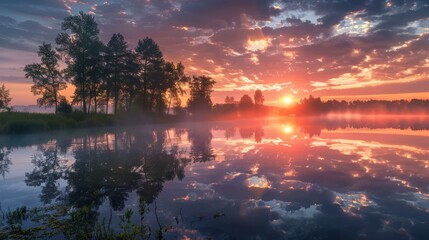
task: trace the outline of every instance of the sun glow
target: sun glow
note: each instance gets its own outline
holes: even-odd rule
[[[283,126],[283,127],[282,129],[284,133],[289,134],[293,133],[294,132],[294,128],[293,126],[288,124],[288,125]]]
[[[282,99],[282,100],[284,104],[288,105],[292,105],[294,102],[294,101],[293,97],[289,96],[287,96]]]

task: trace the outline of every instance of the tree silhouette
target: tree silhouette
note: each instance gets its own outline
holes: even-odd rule
[[[265,100],[264,96],[263,95],[261,90],[258,89],[255,91],[254,98],[255,105],[263,105],[263,104]]]
[[[165,67],[165,73],[167,80],[169,95],[168,112],[170,111],[171,103],[173,99],[174,99],[176,103],[175,106],[179,105],[180,107],[180,96],[182,96],[186,93],[182,86],[189,82],[189,78],[185,75],[184,70],[185,68],[183,64],[179,62],[175,67],[173,63],[166,62]]]
[[[211,100],[211,95],[213,87],[216,82],[212,78],[205,76],[193,76],[192,80],[191,80],[189,85],[190,89],[190,97],[188,100],[188,108],[190,112],[194,114],[201,113],[206,113],[211,110],[213,104]]]
[[[136,70],[136,68],[130,69],[128,68],[130,64],[131,52],[128,48],[127,44],[124,39],[123,35],[119,33],[113,35],[107,45],[105,58],[106,64],[106,69],[107,77],[105,82],[106,98],[106,112],[108,112],[108,104],[111,92],[113,95],[113,111],[115,115],[117,113],[120,96],[125,87],[125,83],[129,76],[132,75],[132,70]]]
[[[9,106],[10,102],[12,99],[10,96],[10,92],[9,90],[5,88],[4,83],[0,88],[0,111],[4,110],[8,111],[10,110]]]
[[[66,72],[66,76],[76,87],[74,98],[74,102],[81,102],[83,112],[87,114],[89,102],[92,100],[90,91],[91,81],[99,80],[97,74],[98,74],[99,66],[100,52],[102,48],[102,44],[98,37],[99,31],[98,26],[94,18],[94,16],[81,12],[77,15],[65,18],[62,24],[62,30],[65,31],[57,35],[56,42],[59,46],[58,50],[66,56],[65,61],[67,65]],[[70,30],[70,34],[66,32]]]
[[[60,101],[59,102],[58,106],[58,110],[57,110],[59,114],[61,114],[66,115],[71,113],[73,109],[71,105],[70,103],[69,105],[69,103],[65,97],[62,97]]]
[[[245,96],[244,94],[240,100],[239,104],[239,108],[242,110],[250,110],[254,105],[252,98],[249,95],[245,94]]]
[[[55,113],[58,113],[58,105],[60,98],[59,91],[66,88],[66,83],[62,76],[62,74],[59,69],[58,60],[60,59],[60,55],[53,49],[50,44],[43,43],[39,48],[38,55],[41,59],[41,63],[37,63],[26,65],[24,69],[26,78],[32,78],[34,84],[31,89],[34,95],[42,95],[37,101],[39,106],[49,106],[47,107],[55,106]]]
[[[225,104],[235,104],[235,100],[233,96],[226,96],[225,100]]]
[[[138,59],[141,65],[141,70],[143,90],[142,95],[142,103],[144,110],[150,110],[148,98],[148,90],[150,86],[149,79],[153,73],[156,69],[163,61],[163,55],[158,45],[151,38],[147,37],[144,39],[139,41],[135,50],[137,54]]]

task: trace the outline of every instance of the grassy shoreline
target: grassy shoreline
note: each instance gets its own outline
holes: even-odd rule
[[[14,112],[5,112],[0,114],[0,134],[21,134],[47,131],[65,129],[69,129],[91,127],[100,127],[111,126],[117,123],[113,116],[99,114],[85,115],[81,113],[73,113],[67,116],[51,114],[34,113]]]

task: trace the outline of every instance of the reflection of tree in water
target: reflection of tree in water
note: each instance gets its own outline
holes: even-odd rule
[[[225,130],[225,138],[227,139],[232,138],[234,137],[236,132],[236,128],[233,126],[231,127],[226,127]]]
[[[9,148],[0,146],[0,174],[3,178],[3,179],[5,178],[5,174],[9,172],[10,165],[12,164],[10,159],[9,156],[11,152],[11,149]]]
[[[162,191],[164,182],[173,180],[176,178],[180,180],[185,178],[184,169],[189,160],[181,156],[177,145],[170,145],[170,149],[165,147],[166,139],[166,131],[150,131],[146,130],[139,135],[142,145],[140,145],[142,154],[140,172],[142,175],[139,185],[138,193],[143,200],[147,203],[152,203],[161,191]]]
[[[124,133],[116,134],[113,138],[113,149],[110,145],[106,137],[101,139],[83,137],[81,146],[75,150],[75,157],[76,161],[69,170],[67,176],[68,184],[67,193],[68,199],[70,204],[77,207],[87,206],[98,207],[106,197],[109,199],[111,206],[114,210],[122,210],[130,192],[136,190],[146,203],[151,203],[156,198],[163,187],[163,182],[172,180],[185,178],[184,169],[189,160],[182,156],[177,145],[170,145],[171,141],[166,141],[166,132],[162,130],[158,131],[145,129],[135,134]]]
[[[254,131],[254,129],[249,127],[243,127],[239,129],[240,135],[240,137],[244,139],[248,138],[252,138]]]
[[[33,171],[26,173],[26,185],[31,186],[42,186],[42,192],[40,196],[42,202],[49,205],[55,198],[60,208],[69,209],[63,213],[67,213],[71,208],[78,211],[75,215],[67,214],[67,221],[76,222],[83,226],[83,231],[89,231],[95,227],[99,218],[98,209],[107,198],[112,209],[119,212],[125,208],[125,202],[129,197],[130,192],[135,191],[139,195],[141,203],[148,204],[154,203],[156,216],[156,199],[163,188],[164,182],[185,178],[185,166],[193,160],[197,162],[207,161],[214,158],[211,147],[211,136],[210,128],[188,130],[188,136],[192,143],[191,150],[191,157],[179,149],[178,145],[171,140],[170,135],[165,129],[155,130],[145,128],[138,131],[125,131],[94,136],[84,136],[79,138],[58,140],[47,145],[40,145],[32,160],[34,167]],[[76,161],[69,166],[60,154],[65,153],[73,143],[72,150]],[[59,179],[65,179],[67,183],[64,192],[59,191]],[[66,236],[75,236],[73,232],[79,229],[67,229],[62,233]],[[177,131],[177,135],[182,135],[184,131]],[[6,149],[1,149],[3,154]],[[160,229],[163,227],[158,223]]]
[[[58,148],[57,145],[44,147],[43,145],[38,147],[39,152],[33,155],[32,162],[35,167],[31,173],[25,173],[26,177],[25,181],[28,186],[42,186],[42,189],[40,197],[41,201],[45,204],[51,203],[52,200],[58,197],[61,193],[58,188],[59,186],[58,180],[63,177],[67,166],[64,165],[64,161],[59,158]]]
[[[332,130],[351,128],[358,129],[362,128],[377,129],[383,129],[387,128],[400,129],[423,130],[429,130],[429,123],[428,118],[424,117],[418,118],[409,118],[397,117],[393,116],[391,117],[367,117],[369,118],[362,117],[349,119],[347,118],[322,118],[324,117],[316,118],[296,118],[294,124],[300,128],[302,132],[312,136],[316,135],[320,135],[323,129]]]
[[[191,143],[191,148],[190,155],[193,162],[203,162],[210,161],[215,159],[212,148],[211,144],[212,136],[211,128],[207,125],[199,125],[197,126],[193,126],[189,128],[188,133],[188,139]]]
[[[255,141],[258,143],[262,142],[262,139],[264,135],[264,131],[262,127],[258,128],[256,128],[255,131]]]

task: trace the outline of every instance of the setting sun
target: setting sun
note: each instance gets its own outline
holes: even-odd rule
[[[294,101],[293,97],[289,96],[287,96],[283,98],[283,103],[285,103],[287,105],[291,105],[295,102]]]
[[[290,134],[294,132],[294,128],[293,126],[288,124],[288,125],[283,126],[283,132],[287,134]]]

